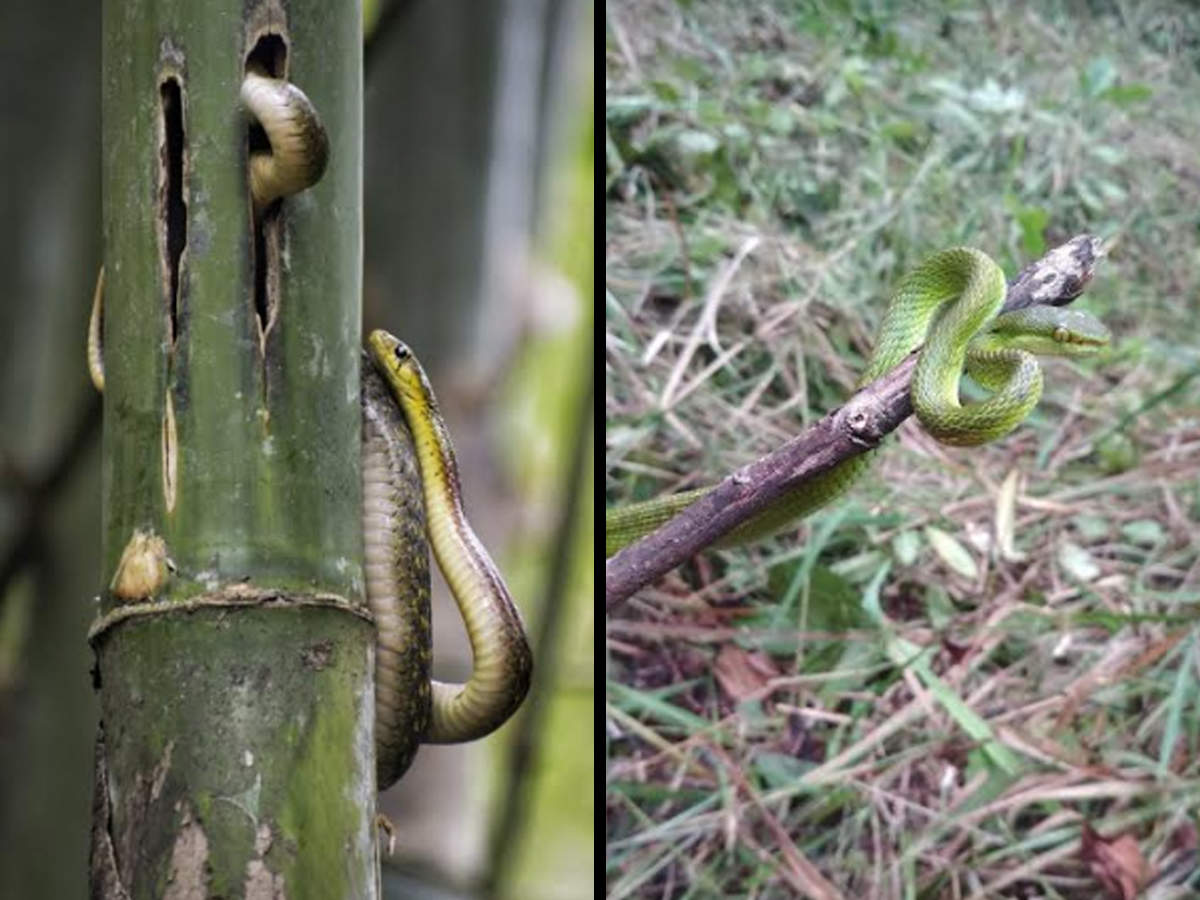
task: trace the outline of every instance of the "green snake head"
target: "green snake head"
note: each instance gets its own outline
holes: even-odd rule
[[[1093,354],[1109,345],[1112,335],[1103,323],[1083,311],[1052,306],[1039,305],[997,316],[986,333],[975,339],[973,346],[986,350],[997,349],[1000,345],[1022,350],[1036,355],[1059,356],[1084,356]]]
[[[1082,311],[1039,305],[997,316],[986,329],[970,340],[964,359],[965,370],[978,383],[994,393],[984,401],[960,406],[955,378],[942,371],[927,378],[919,369],[913,387],[914,409],[925,430],[943,443],[969,447],[997,439],[1011,432],[1032,410],[1042,394],[1043,375],[1035,356],[1084,356],[1094,354],[1109,343],[1110,333],[1102,323]]]

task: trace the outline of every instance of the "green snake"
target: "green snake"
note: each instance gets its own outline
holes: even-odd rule
[[[983,444],[1008,434],[1026,418],[1041,397],[1044,377],[1035,355],[1083,356],[1107,346],[1111,335],[1100,321],[1081,311],[1041,305],[1001,314],[1006,288],[1003,272],[989,256],[974,248],[956,247],[935,253],[902,279],[885,312],[873,352],[857,384],[861,388],[895,367],[913,350],[923,345],[912,379],[911,396],[914,412],[925,430],[940,442],[963,447]],[[720,545],[745,543],[774,533],[795,519],[812,512],[847,491],[870,468],[873,451],[846,460],[791,491],[780,500],[726,535]],[[659,527],[710,490],[703,487],[606,511],[606,557]],[[963,369],[992,394],[980,402],[963,405],[959,399],[959,382]]]
[[[531,682],[532,658],[521,617],[498,570],[466,518],[455,455],[428,378],[407,345],[379,329],[368,337],[362,376],[363,449],[362,462],[364,565],[367,602],[376,624],[375,717],[377,788],[382,791],[407,771],[420,743],[455,743],[479,739],[502,725],[522,703]],[[250,153],[248,186],[256,216],[276,200],[310,187],[324,171],[329,144],[312,104],[297,87],[252,71],[242,84],[241,100],[265,131],[272,150]],[[463,618],[473,657],[472,675],[464,685],[431,680],[430,587],[429,552],[430,545]],[[104,393],[103,332],[104,268],[97,279],[88,334],[87,363],[96,390]]]

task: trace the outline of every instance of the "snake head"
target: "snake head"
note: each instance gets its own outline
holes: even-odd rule
[[[408,345],[386,331],[378,329],[371,332],[367,340],[368,353],[379,370],[398,397],[407,397],[412,401],[426,406],[435,407],[432,389],[420,364]]]
[[[1019,348],[1038,355],[1065,356],[1084,356],[1097,352],[1111,343],[1111,331],[1100,321],[1084,311],[1044,305],[1037,305],[997,316],[987,333],[987,340],[1001,342],[1004,346]]]

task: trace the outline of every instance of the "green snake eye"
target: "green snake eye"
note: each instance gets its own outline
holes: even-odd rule
[[[1068,342],[1070,336],[1068,330],[1062,326],[1057,326],[1052,333],[1052,338],[1055,342],[1062,343]]]
[[[406,345],[402,343],[398,343],[394,350],[394,355],[399,362],[406,362],[410,355],[411,355],[409,350]]]

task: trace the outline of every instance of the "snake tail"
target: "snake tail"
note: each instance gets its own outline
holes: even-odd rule
[[[103,299],[105,279],[105,269],[101,264],[94,291],[87,338],[87,363],[89,375],[94,387],[100,394],[104,393],[105,377],[102,353],[103,325]]]

